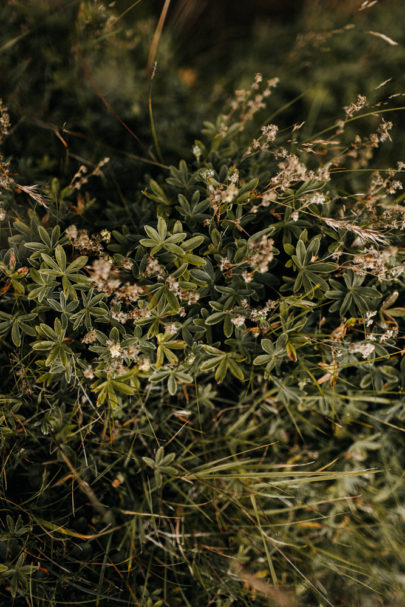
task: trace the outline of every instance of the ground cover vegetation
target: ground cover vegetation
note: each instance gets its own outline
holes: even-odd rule
[[[223,25],[218,46],[203,13],[197,15],[208,40],[202,47],[192,34],[196,16],[180,2],[164,17],[170,3],[46,2],[4,2],[0,62],[4,83],[0,112],[1,259],[0,292],[1,394],[0,605],[194,606],[300,606],[395,607],[405,599],[403,446],[405,381],[404,334],[404,161],[401,122],[404,52],[399,3],[351,2],[341,4],[332,21],[320,3],[307,3],[290,23],[282,19],[247,23],[244,38],[238,22]]]

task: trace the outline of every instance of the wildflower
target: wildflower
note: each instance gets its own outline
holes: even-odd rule
[[[192,152],[196,158],[196,159],[198,163],[202,152],[201,147],[197,144],[195,144],[192,149]]]
[[[119,312],[113,311],[112,311],[111,315],[113,319],[120,323],[124,324],[128,321],[129,317],[130,316],[126,313],[122,311],[117,311]]]
[[[111,239],[111,233],[109,230],[105,229],[104,229],[100,232],[101,240],[106,242],[109,243]]]
[[[394,180],[388,185],[387,192],[389,194],[395,194],[397,190],[402,190],[403,188],[403,184],[398,180]]]
[[[220,262],[220,269],[223,270],[228,268],[230,263],[228,258],[227,257],[223,257]]]
[[[310,201],[311,203],[316,204],[323,205],[326,201],[325,195],[320,193],[316,193],[311,197]]]
[[[281,149],[277,155],[286,158],[278,165],[280,169],[279,173],[272,178],[271,183],[285,189],[295,182],[307,180],[314,177],[313,172],[308,170],[304,164],[300,162],[298,157],[294,154],[285,153],[284,149]]]
[[[235,198],[239,191],[235,184],[231,183],[221,196],[223,202],[232,202]]]
[[[88,379],[92,379],[94,378],[94,374],[93,369],[90,364],[83,372],[84,377],[85,377]]]
[[[110,354],[112,358],[117,358],[121,357],[121,346],[117,343],[110,341],[112,340],[107,340],[107,344],[109,347]]]
[[[252,119],[255,114],[261,109],[263,109],[267,106],[263,102],[263,94],[258,94],[253,99],[249,100],[247,104],[248,110],[242,117],[242,121],[244,122]]]
[[[375,346],[374,344],[366,343],[352,343],[349,347],[349,352],[353,353],[357,353],[361,354],[363,359],[364,359],[368,358],[371,353],[375,350]]]
[[[389,133],[389,132],[393,127],[393,123],[390,121],[385,121],[383,117],[377,130],[378,132],[380,141],[383,142],[387,140],[391,141],[391,137]]]
[[[366,328],[372,325],[374,321],[373,322],[373,318],[377,313],[377,311],[367,311],[365,315]]]
[[[118,289],[121,283],[120,283],[119,279],[110,279],[112,280],[108,280],[105,284],[105,288],[104,290],[105,294],[110,295],[116,290]]]
[[[93,278],[96,279],[106,280],[109,276],[111,270],[112,264],[111,260],[105,259],[98,259],[93,262],[92,268],[93,270]]]
[[[273,124],[270,124],[266,126],[263,126],[261,130],[263,135],[267,141],[267,142],[271,142],[275,140],[278,130],[278,126],[277,126]]]
[[[177,295],[179,294],[179,291],[180,289],[178,281],[173,277],[172,276],[168,276],[166,283],[168,287],[170,290],[171,291]]]
[[[147,261],[145,272],[145,275],[149,277],[155,275],[159,276],[163,276],[164,275],[164,271],[162,267],[156,259],[150,256]]]
[[[330,181],[331,177],[330,172],[331,163],[329,162],[323,166],[318,168],[314,176],[316,180],[323,181]],[[310,171],[309,174],[311,173]]]
[[[383,343],[396,336],[397,335],[397,331],[392,330],[394,329],[390,329],[386,331],[386,333],[380,336],[379,341],[381,343]]]
[[[277,193],[274,189],[270,189],[268,190],[262,194],[262,200],[261,205],[265,207],[269,206],[270,203],[275,201],[277,197]]]
[[[127,284],[119,288],[114,297],[115,300],[122,300],[126,302],[137,302],[144,292],[142,287],[137,284],[133,284],[127,283]],[[109,286],[111,283],[116,281],[108,281]],[[119,287],[119,280],[118,285]]]
[[[76,226],[73,224],[66,228],[65,233],[67,237],[71,240],[76,240],[78,235],[78,231]]]
[[[126,257],[125,257],[121,259],[120,263],[123,269],[131,270],[133,266],[133,261],[130,259]]]
[[[91,238],[88,234],[87,230],[82,229],[78,232],[73,240],[73,246],[81,252],[84,253],[94,253],[98,254],[102,253],[102,247],[99,242]]]
[[[210,169],[206,169],[202,171],[201,172],[200,174],[202,179],[207,182],[212,178],[213,178],[215,174],[214,170]]]
[[[145,357],[146,358],[141,359],[140,364],[139,362],[138,368],[140,371],[147,372],[150,370],[151,366],[151,364],[150,359]]]
[[[175,335],[177,332],[177,328],[175,324],[174,323],[170,323],[172,324],[166,326],[165,329],[166,333],[170,334],[171,335]]]
[[[254,82],[252,85],[253,90],[254,89],[258,89],[261,82],[262,82],[263,78],[263,77],[261,73],[256,73],[255,77]]]
[[[264,234],[261,238],[256,241],[250,242],[250,247],[252,254],[247,257],[247,261],[254,271],[259,271],[257,272],[263,273],[267,272],[268,266],[273,259],[274,258],[273,247],[274,242],[273,239],[269,238]]]
[[[200,296],[197,292],[191,291],[181,290],[180,293],[181,298],[187,301],[189,305],[196,303],[199,300]]]
[[[97,340],[96,333],[94,330],[90,330],[92,331],[87,332],[85,336],[83,337],[81,341],[85,344],[89,344],[93,343]]]
[[[0,153],[0,187],[6,190],[10,189],[14,182],[13,178],[10,175],[9,162],[5,161],[2,155]],[[0,143],[1,141],[1,134],[0,136]]]
[[[240,327],[245,323],[245,319],[243,316],[239,315],[238,315],[231,319],[231,321],[236,327]]]
[[[278,84],[280,81],[281,80],[277,77],[273,77],[267,81],[267,86],[270,88],[275,88]]]
[[[276,301],[272,300],[268,299],[270,300],[267,300],[266,304],[264,309],[267,311],[273,310],[276,306]]]
[[[239,180],[239,173],[238,169],[235,168],[230,175],[231,176],[228,176],[229,181],[233,184],[236,184]]]
[[[131,358],[135,358],[139,355],[140,351],[140,349],[136,346],[132,345],[130,346],[129,346],[126,352],[127,356],[128,356]]]

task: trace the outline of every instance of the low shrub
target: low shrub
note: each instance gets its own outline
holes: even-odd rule
[[[404,596],[401,464],[405,369],[402,344],[404,308],[403,246],[404,213],[401,176],[405,164],[369,171],[373,152],[391,137],[388,117],[359,97],[326,132],[302,138],[300,122],[285,130],[272,123],[260,125],[259,117],[278,81],[257,75],[250,89],[240,90],[215,123],[207,123],[189,158],[151,178],[135,192],[137,215],[119,229],[92,232],[86,225],[87,173],[81,168],[63,189],[55,179],[41,188],[17,184],[10,165],[2,159],[2,239],[8,239],[1,258],[1,369],[2,513],[0,582],[2,599],[13,596],[16,604],[196,605],[334,604],[369,607]],[[373,131],[367,136],[346,137],[346,125],[352,125],[368,119]],[[2,108],[3,135],[9,128],[7,110]],[[92,177],[102,177],[103,163],[97,165]]]

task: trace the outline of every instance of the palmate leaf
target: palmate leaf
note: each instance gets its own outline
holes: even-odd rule
[[[325,293],[325,298],[336,300],[329,309],[333,312],[339,310],[341,316],[343,316],[348,312],[354,315],[357,311],[363,314],[368,311],[375,309],[378,300],[381,296],[380,292],[374,287],[362,286],[366,277],[363,275],[355,274],[352,270],[348,270],[344,275],[344,285],[334,279],[330,279],[330,285],[333,287]]]
[[[306,246],[302,239],[299,240],[295,249],[295,254],[292,254],[293,248],[290,243],[284,243],[284,249],[291,257],[286,264],[287,267],[292,267],[298,269],[298,274],[295,280],[292,292],[297,293],[302,290],[307,293],[317,286],[323,291],[328,290],[328,284],[325,277],[336,270],[338,266],[334,263],[323,261],[318,261],[318,253],[320,248],[321,240],[321,236],[315,236]]]
[[[282,334],[275,343],[266,338],[261,340],[261,347],[267,354],[258,355],[253,361],[253,365],[257,366],[261,366],[265,365],[265,377],[270,377],[270,373],[274,368],[275,366],[283,361],[289,353],[288,346],[291,346],[288,341],[288,334]]]
[[[96,405],[100,406],[107,400],[109,405],[113,408],[116,408],[118,404],[117,392],[124,395],[129,396],[133,395],[135,391],[134,387],[130,385],[130,381],[134,373],[130,372],[116,377],[115,378],[108,374],[106,379],[97,379],[91,386],[92,391],[98,395],[97,398]]]
[[[77,300],[76,288],[82,288],[90,285],[90,279],[84,274],[77,273],[88,261],[87,256],[80,256],[74,260],[67,266],[66,254],[62,246],[58,245],[55,250],[55,260],[51,258],[48,254],[42,253],[43,267],[39,270],[39,274],[43,276],[45,281],[56,278],[60,278],[62,282],[63,291],[66,297],[70,296],[73,300]],[[75,283],[76,287],[71,283]]]
[[[232,375],[241,381],[244,381],[244,373],[242,367],[237,363],[243,361],[244,357],[234,352],[224,352],[216,348],[210,346],[204,345],[203,348],[211,357],[201,362],[199,366],[199,370],[205,372],[215,370],[215,380],[220,384],[225,378],[229,370]]]
[[[0,335],[5,336],[11,330],[11,338],[14,345],[18,347],[21,346],[23,334],[33,337],[36,335],[35,329],[33,327],[30,323],[37,317],[37,313],[23,314],[8,314],[4,312],[0,312],[0,319],[3,319],[0,323]]]
[[[157,351],[156,361],[155,365],[156,369],[160,369],[164,362],[165,358],[173,365],[177,365],[178,361],[178,357],[174,354],[173,350],[182,350],[186,348],[187,344],[181,340],[177,340],[173,339],[171,335],[165,334],[157,334],[157,340],[158,344]]]
[[[180,366],[173,369],[161,369],[152,375],[150,379],[151,382],[154,383],[163,381],[167,379],[167,385],[168,393],[173,397],[177,392],[178,384],[191,384],[193,381],[193,377],[187,372],[185,367]]]

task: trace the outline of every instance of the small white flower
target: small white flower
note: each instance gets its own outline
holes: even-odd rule
[[[315,193],[311,198],[311,203],[323,205],[325,203],[326,199],[324,195],[324,194],[319,193]]]
[[[245,324],[245,319],[243,316],[239,315],[238,315],[231,319],[231,321],[236,327],[240,327]]]
[[[395,334],[394,330],[390,330],[392,329],[388,330],[387,329],[386,333],[380,336],[379,341],[381,343],[383,343],[389,339],[395,336]]]
[[[84,377],[88,378],[89,379],[93,379],[94,377],[94,375],[92,367],[89,365],[83,372]]]
[[[70,239],[74,241],[77,237],[78,233],[77,227],[74,225],[70,225],[65,231],[66,236]]]
[[[165,329],[166,333],[171,334],[169,335],[174,335],[177,333],[177,329],[175,324],[173,323],[171,324],[166,326]]]
[[[96,333],[94,330],[90,330],[82,339],[82,343],[87,344],[93,343],[97,340]]]
[[[109,243],[111,239],[111,234],[107,229],[103,229],[100,233],[101,239],[106,242]]]
[[[201,172],[201,176],[204,181],[208,181],[210,178],[214,177],[214,170],[210,169],[206,169],[202,171]]]
[[[365,315],[366,326],[368,327],[372,325],[374,321],[373,322],[373,318],[377,313],[377,311],[367,311]]]
[[[375,346],[374,344],[366,343],[352,343],[349,347],[349,351],[352,353],[357,353],[361,354],[363,359],[365,359],[375,350]]]
[[[112,358],[119,358],[121,355],[121,347],[120,345],[116,343],[112,343],[109,347],[110,354]]]
[[[201,147],[197,144],[195,144],[192,149],[192,151],[197,160],[198,161],[201,155],[202,149],[201,151]]]
[[[140,351],[140,349],[136,346],[130,345],[127,350],[127,355],[132,358],[136,358],[138,355]]]
[[[122,311],[117,311],[119,312],[112,311],[112,318],[117,321],[123,324],[124,324],[128,321],[129,317],[128,314]]]
[[[273,124],[268,124],[270,125],[264,126],[262,128],[262,133],[268,142],[273,142],[276,137],[278,131],[278,127],[277,126]]]
[[[140,371],[147,372],[150,370],[151,366],[150,359],[148,358],[143,358],[140,362],[139,366],[138,367]]]
[[[223,270],[229,265],[229,259],[226,257],[225,257],[221,259],[220,264],[220,269]]]

